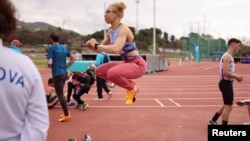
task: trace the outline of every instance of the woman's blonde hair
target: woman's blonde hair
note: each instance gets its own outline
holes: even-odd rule
[[[120,17],[121,18],[123,18],[124,14],[124,9],[126,9],[126,5],[121,1],[119,2],[115,2],[109,5],[114,8],[115,8],[117,13]]]

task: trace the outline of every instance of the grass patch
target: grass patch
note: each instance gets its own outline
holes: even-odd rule
[[[35,57],[31,57],[31,58],[36,66],[40,69],[42,68],[46,68],[47,66],[47,59],[45,57],[41,56],[37,56]]]

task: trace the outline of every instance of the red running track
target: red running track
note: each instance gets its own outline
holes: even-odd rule
[[[146,74],[141,78],[136,80],[136,84],[140,89],[136,103],[131,106],[125,106],[125,90],[117,86],[112,88],[113,96],[111,100],[95,101],[96,93],[96,86],[92,87],[90,92],[82,97],[90,106],[85,112],[71,107],[69,108],[72,115],[72,120],[62,123],[57,121],[62,111],[59,105],[56,108],[49,110],[50,118],[50,126],[47,141],[65,141],[74,136],[78,141],[83,140],[84,135],[88,134],[96,141],[184,141],[207,141],[207,128],[208,122],[220,104],[222,104],[221,95],[218,89],[218,61],[203,61],[199,63],[186,61],[180,62],[172,60],[171,65],[167,71],[158,72],[153,74]],[[250,83],[250,77],[249,72],[250,68],[250,64],[236,64],[236,72],[243,75],[245,80],[242,83],[234,82],[235,98],[235,102],[249,97]],[[246,107],[239,107],[235,105],[230,116],[229,124],[240,124],[250,120],[248,116]],[[52,72],[48,69],[40,70],[45,83]]]

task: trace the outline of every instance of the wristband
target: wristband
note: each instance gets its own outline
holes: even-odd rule
[[[95,49],[99,48],[98,47],[98,45],[101,45],[99,43],[95,43]]]

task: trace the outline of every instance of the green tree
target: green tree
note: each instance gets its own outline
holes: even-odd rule
[[[169,42],[169,40],[168,33],[166,32],[162,33],[164,34],[163,37],[164,40],[167,45]]]

